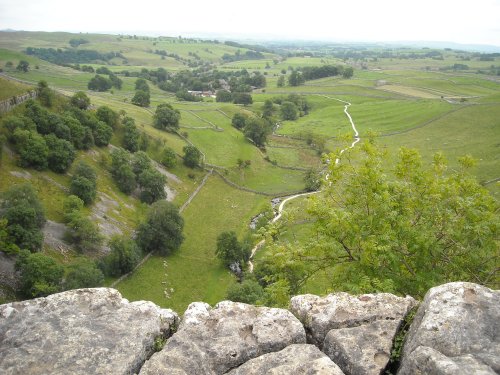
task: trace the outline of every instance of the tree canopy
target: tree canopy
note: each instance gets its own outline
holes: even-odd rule
[[[96,74],[88,83],[88,89],[94,91],[98,91],[103,92],[108,90],[112,88],[112,84],[111,80],[98,74]]]
[[[183,149],[184,153],[184,158],[183,156],[184,164],[190,168],[194,168],[199,166],[201,162],[202,153],[194,146],[190,145],[186,145]]]
[[[97,177],[95,172],[91,166],[82,161],[78,163],[73,174],[70,187],[70,193],[79,197],[85,204],[89,204],[93,202],[96,196],[97,192]]]
[[[25,296],[29,298],[46,296],[50,294],[55,293],[61,290],[62,279],[64,274],[64,268],[52,258],[41,253],[31,254],[27,251],[21,251],[16,263],[16,269],[20,271],[21,277],[21,291]]]
[[[174,131],[179,128],[180,112],[172,107],[169,103],[163,103],[158,106],[155,112],[154,119],[154,126],[159,129],[166,130]]]
[[[254,142],[256,146],[260,147],[264,146],[268,135],[271,131],[271,126],[266,120],[262,119],[252,118],[248,118],[245,122],[244,132],[245,136]]]
[[[228,231],[226,232],[222,232],[217,238],[217,245],[215,253],[218,258],[223,262],[225,266],[229,266],[234,263],[237,263],[241,266],[243,266],[249,258],[249,251],[248,247],[239,242],[236,235],[235,231]]]
[[[82,91],[78,91],[72,96],[70,101],[72,105],[80,109],[85,110],[90,106],[90,98]]]
[[[134,240],[121,236],[115,236],[110,240],[109,244],[111,251],[109,255],[104,258],[103,267],[105,269],[105,273],[112,276],[120,276],[133,270],[138,263],[141,255],[139,247]]]
[[[184,225],[184,220],[180,215],[178,209],[171,203],[164,200],[155,202],[151,205],[147,215],[146,221],[140,224],[137,231],[137,242],[142,249],[147,252],[156,251],[162,255],[168,255],[180,247],[184,239],[182,232]]]
[[[9,239],[20,248],[29,250],[33,252],[37,251],[41,248],[43,240],[43,234],[42,229],[46,221],[44,210],[36,193],[31,184],[24,184],[13,186],[3,193],[0,213],[0,217],[7,219],[6,229]]]
[[[312,197],[309,212],[315,220],[313,241],[304,245],[285,243],[276,243],[265,262],[269,281],[278,282],[292,293],[297,293],[308,278],[327,266],[332,269],[332,288],[354,292],[384,291],[421,296],[431,287],[442,283],[459,280],[488,284],[493,282],[499,261],[498,235],[500,231],[499,205],[484,188],[469,174],[468,169],[473,163],[471,157],[459,158],[460,170],[448,172],[443,154],[436,153],[430,168],[424,168],[417,150],[401,148],[394,167],[389,167],[389,157],[369,141],[358,147],[359,151],[349,150],[342,155],[342,163],[328,165],[329,177],[324,192]],[[334,160],[340,155],[332,154],[329,159]],[[356,156],[356,163],[346,162]]]
[[[140,90],[136,90],[134,97],[131,99],[132,104],[142,107],[148,107],[150,103],[150,95],[149,91]]]

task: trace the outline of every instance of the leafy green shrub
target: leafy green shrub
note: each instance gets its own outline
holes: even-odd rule
[[[7,220],[6,229],[9,241],[15,243],[19,248],[31,250],[32,252],[37,251],[41,248],[43,240],[43,234],[42,229],[46,221],[44,211],[35,191],[29,182],[25,184],[13,186],[2,195],[3,202],[1,204],[0,217]]]
[[[32,254],[25,250],[21,250],[16,263],[16,269],[21,273],[21,285],[20,290],[23,295],[29,298],[40,297],[61,291],[61,285],[64,273],[64,268],[53,259],[43,254],[39,253]]]
[[[178,209],[172,203],[162,200],[152,204],[147,214],[146,221],[140,224],[137,230],[137,242],[144,252],[156,251],[162,255],[167,255],[179,248],[184,239],[182,232],[184,224],[184,220],[180,215]]]

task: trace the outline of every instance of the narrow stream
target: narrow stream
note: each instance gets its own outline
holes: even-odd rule
[[[337,98],[330,97],[325,95],[320,95],[328,99],[336,100],[345,104],[344,108],[344,112],[348,118],[350,122],[352,128],[354,132],[354,140],[350,146],[340,151],[339,156],[335,161],[337,165],[340,161],[340,157],[346,150],[354,147],[360,140],[359,134],[357,130],[354,122],[351,116],[348,111],[348,109],[351,105],[351,103]],[[280,204],[274,218],[270,222],[274,223],[280,219],[282,215],[286,203],[290,201],[299,197],[315,194],[321,190],[310,192],[297,194],[286,198]],[[255,254],[265,243],[265,238],[256,244],[252,250],[248,264],[249,273],[253,273],[254,266],[252,260]]]

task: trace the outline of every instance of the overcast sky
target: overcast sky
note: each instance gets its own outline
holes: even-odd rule
[[[159,35],[199,35],[212,33],[220,36],[235,37],[312,39],[342,41],[448,41],[462,43],[487,44],[500,46],[500,0],[476,0],[472,1],[456,0],[345,0],[341,1],[331,0],[252,0],[248,1],[228,0],[159,0],[120,1],[108,0],[0,0],[0,29],[88,32],[129,32]]]

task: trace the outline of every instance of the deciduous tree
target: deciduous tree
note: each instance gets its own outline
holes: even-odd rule
[[[137,232],[137,242],[142,249],[147,252],[156,251],[162,255],[167,255],[180,247],[184,239],[182,232],[184,224],[184,220],[180,215],[178,209],[171,203],[163,200],[152,203],[147,215],[146,221],[139,225]]]
[[[331,287],[356,293],[363,292],[383,291],[422,296],[430,287],[450,281],[470,281],[488,285],[492,283],[498,270],[500,220],[498,214],[498,204],[486,190],[467,172],[472,163],[470,156],[459,159],[459,170],[448,172],[443,155],[437,152],[430,167],[424,168],[417,150],[401,148],[395,163],[390,165],[390,158],[369,141],[352,150],[344,151],[341,164],[330,163],[325,192],[312,197],[309,212],[315,220],[313,241],[305,245],[279,243],[270,251],[268,260],[272,265],[269,280],[284,282],[292,293],[296,293],[304,281],[319,270],[329,266],[332,271]],[[330,155],[329,159],[334,160],[339,157],[339,153]],[[349,163],[354,157],[356,161]]]
[[[180,112],[172,107],[170,104],[164,103],[165,104],[160,104],[157,108],[155,112],[154,119],[154,126],[159,129],[166,130],[174,131],[179,128]]]

